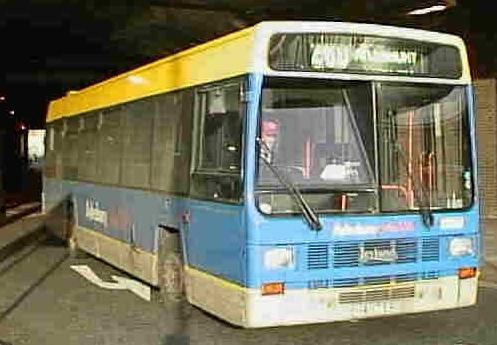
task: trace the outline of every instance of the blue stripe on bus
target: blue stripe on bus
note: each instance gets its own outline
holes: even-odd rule
[[[394,238],[420,236],[433,236],[453,233],[468,232],[478,232],[479,224],[479,210],[477,204],[465,211],[433,213],[434,225],[429,228],[425,227],[419,214],[373,215],[329,215],[320,217],[323,227],[321,231],[311,231],[301,215],[278,216],[265,216],[259,213],[254,206],[247,204],[250,214],[248,218],[251,231],[248,243],[253,244],[280,244],[290,242],[298,243],[308,241],[320,242],[340,238],[344,240],[359,240],[373,238]],[[342,238],[334,233],[334,229],[344,226],[366,226],[388,224],[407,224],[413,229],[395,232],[380,232],[373,235],[369,235],[359,232],[355,235],[347,235]],[[464,217],[464,229],[441,229],[439,225],[442,218]]]
[[[246,235],[242,224],[243,206],[202,201],[165,195],[152,192],[70,181],[60,181],[52,179],[45,179],[45,201],[48,208],[70,198],[75,202],[78,225],[91,229],[129,244],[133,244],[143,250],[153,253],[157,251],[157,242],[159,224],[175,228],[181,230],[186,237],[187,257],[189,265],[231,281],[244,285],[246,275],[245,240]],[[190,222],[187,226],[180,221],[185,211],[190,212]],[[107,219],[107,226],[98,220],[98,215],[101,211],[105,212]]]
[[[100,231],[104,234],[130,243],[132,224],[135,226],[135,244],[146,251],[156,252],[158,223],[180,227],[181,213],[189,209],[191,220],[189,228],[181,227],[186,239],[189,265],[224,279],[252,288],[257,288],[264,282],[282,281],[291,282],[290,286],[302,287],[312,281],[346,278],[393,275],[426,272],[454,272],[457,268],[465,266],[478,266],[478,257],[464,257],[456,260],[448,256],[446,238],[460,234],[470,234],[477,236],[477,217],[476,208],[463,213],[444,213],[435,215],[436,223],[441,216],[458,215],[463,214],[466,220],[464,229],[453,231],[442,230],[436,227],[429,230],[415,220],[420,215],[404,216],[361,216],[339,217],[339,221],[366,224],[378,223],[380,219],[411,219],[417,224],[414,232],[361,236],[334,236],[327,225],[320,233],[311,231],[298,215],[284,219],[279,218],[259,223],[260,228],[252,232],[258,232],[259,240],[246,245],[243,205],[231,205],[167,196],[149,192],[74,182],[45,179],[45,190],[50,199],[45,199],[48,205],[65,196],[72,195],[77,204],[78,222],[82,226]],[[331,244],[341,241],[357,241],[427,237],[441,238],[439,262],[420,262],[403,264],[321,269],[309,270],[306,256],[306,247],[311,243]],[[295,247],[296,268],[281,270],[268,270],[264,268],[263,257],[264,251],[278,245]],[[87,200],[91,198],[100,203],[94,208],[107,211],[109,215],[109,227],[105,228],[97,222],[87,219],[86,214]],[[121,210],[121,223],[112,218],[113,208]],[[337,217],[323,217],[323,223],[329,225],[337,221]],[[128,225],[124,228],[119,228],[115,225]]]

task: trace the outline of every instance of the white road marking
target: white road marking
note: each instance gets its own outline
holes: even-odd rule
[[[147,301],[151,301],[151,291],[150,287],[138,281],[131,279],[112,275],[112,279],[126,287],[129,290],[134,293],[138,296]]]
[[[151,292],[150,287],[138,281],[131,279],[117,276],[113,275],[111,277],[116,282],[108,282],[104,281],[99,277],[95,273],[89,266],[85,265],[71,265],[70,267],[92,283],[100,287],[105,289],[124,290],[128,290],[132,292],[141,298],[147,301],[151,301]]]
[[[107,289],[118,289],[122,290],[127,289],[127,287],[117,282],[105,282],[99,277],[98,277],[90,267],[86,265],[71,265],[70,267],[92,283],[102,288]]]

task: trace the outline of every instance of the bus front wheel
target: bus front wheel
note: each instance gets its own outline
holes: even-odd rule
[[[179,237],[179,232],[168,229],[161,229],[159,238],[158,273],[158,280],[160,292],[159,295],[159,300],[162,302],[169,302],[167,301],[177,302],[183,300],[184,296],[184,284],[183,265]]]

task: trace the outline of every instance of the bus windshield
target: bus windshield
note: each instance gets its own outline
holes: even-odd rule
[[[263,91],[260,136],[269,150],[260,151],[272,165],[282,172],[303,192],[308,203],[317,211],[323,212],[340,210],[345,211],[371,211],[375,209],[376,179],[375,173],[374,130],[370,84],[362,82],[337,83],[336,81],[268,78]],[[298,212],[294,204],[273,174],[263,164],[259,164],[258,186],[261,210],[266,210],[271,213],[289,213]],[[348,207],[341,207],[343,197],[347,197]]]
[[[422,208],[439,209],[461,209],[470,205],[473,196],[472,189],[471,163],[467,108],[465,90],[462,86],[395,84],[379,84],[377,88],[379,101],[378,114],[380,174],[382,193],[382,208],[386,211],[397,211]]]
[[[464,87],[429,85],[375,84],[378,107],[375,115],[373,104],[373,90],[371,82],[343,82],[320,80],[277,78],[267,78],[262,93],[260,137],[267,149],[260,151],[260,158],[268,161],[300,190],[308,203],[317,212],[393,212],[423,209],[454,209],[468,206],[472,197],[472,182]],[[259,161],[257,188],[259,210],[265,213],[300,213],[288,192],[269,169]]]

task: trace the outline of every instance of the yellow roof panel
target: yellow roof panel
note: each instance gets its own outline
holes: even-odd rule
[[[66,96],[51,102],[48,107],[47,122],[93,110],[153,95],[240,75],[249,71],[250,59],[253,38],[254,26],[222,37],[120,75],[78,91],[69,92]]]

